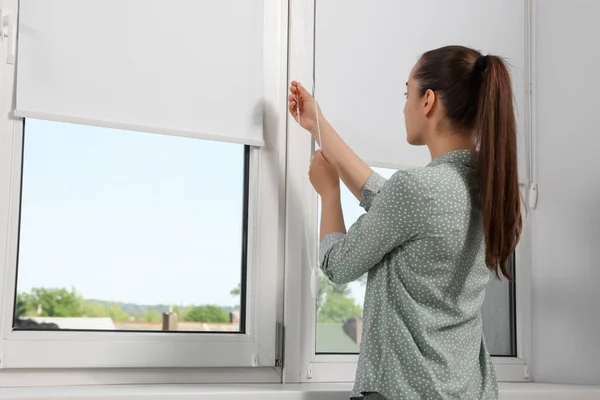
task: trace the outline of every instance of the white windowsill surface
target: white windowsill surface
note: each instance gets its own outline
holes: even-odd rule
[[[0,400],[69,400],[73,399],[82,400],[135,400],[150,399],[173,400],[211,400],[234,399],[257,400],[348,400],[351,387],[349,384],[313,384],[271,385],[258,384],[254,385],[156,385],[134,386],[103,386],[31,388],[6,388],[0,389]],[[500,400],[585,400],[600,399],[600,387],[582,386],[556,385],[532,383],[508,384],[500,384]]]

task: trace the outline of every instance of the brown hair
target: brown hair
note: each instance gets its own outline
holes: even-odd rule
[[[499,271],[510,280],[509,261],[519,240],[522,228],[521,203],[518,179],[516,122],[510,73],[503,59],[493,55],[484,56],[478,51],[460,46],[447,46],[424,53],[415,70],[414,77],[419,83],[422,96],[428,90],[434,91],[439,97],[445,109],[448,122],[454,128],[472,131],[475,136],[473,154],[477,172],[482,203],[482,210],[486,249],[485,264],[500,278]]]

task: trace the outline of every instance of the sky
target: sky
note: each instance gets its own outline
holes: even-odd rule
[[[36,120],[27,120],[25,126],[22,203],[18,281],[18,292],[27,292],[36,287],[75,288],[84,298],[152,305],[156,304],[183,305],[215,304],[223,306],[239,305],[239,298],[229,293],[241,280],[244,154],[242,145]],[[350,225],[364,212],[350,192],[344,189],[342,195],[346,224]],[[363,302],[364,286],[352,284],[352,295],[359,305]],[[377,169],[388,178],[394,171]]]

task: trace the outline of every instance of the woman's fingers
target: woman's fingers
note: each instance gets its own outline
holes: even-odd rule
[[[304,111],[304,104],[303,93],[308,93],[301,85],[298,81],[292,81],[289,90],[290,93],[288,97],[289,109],[293,117],[297,120],[299,112],[301,115]]]
[[[326,154],[321,150],[319,150],[321,153],[321,155],[324,161],[328,164],[330,164],[330,161]]]
[[[298,112],[298,108],[300,108],[301,113],[302,111],[302,102],[298,102],[295,98],[289,100],[289,104],[290,110],[295,111],[293,112]]]
[[[291,88],[290,86],[290,92],[289,99],[295,99],[302,98],[302,96],[300,92],[296,88],[292,86]]]
[[[305,88],[300,84],[298,84],[297,87],[298,94],[301,98],[304,97],[311,98],[311,95],[306,88]]]
[[[298,102],[296,96],[292,95],[290,95],[288,100],[289,100],[290,105],[291,104],[295,104],[294,105],[298,104]]]
[[[290,87],[290,92],[293,94],[297,95],[301,98],[303,95],[304,94],[308,94],[308,93],[304,87],[298,82],[294,81],[292,81],[292,83]]]
[[[316,150],[314,154],[314,160],[318,163],[322,163],[329,164],[327,159],[321,149],[317,150]]]

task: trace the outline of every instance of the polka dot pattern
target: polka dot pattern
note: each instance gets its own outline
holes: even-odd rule
[[[408,399],[446,400],[451,399],[498,399],[498,391],[493,366],[483,338],[481,308],[489,274],[484,262],[485,251],[481,212],[470,150],[460,150],[447,153],[433,160],[427,167],[396,172],[388,181],[375,173],[366,183],[361,204],[367,212],[345,234],[333,233],[324,238],[320,246],[321,270],[334,283],[348,283],[368,273],[364,308],[363,335],[353,396],[360,398],[366,393],[377,393],[389,400]]]

